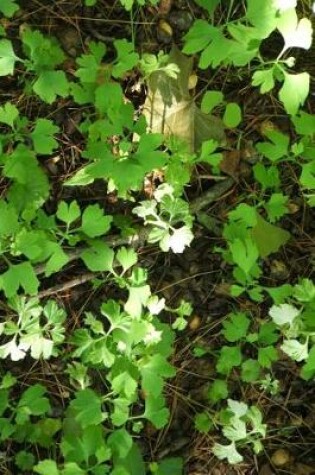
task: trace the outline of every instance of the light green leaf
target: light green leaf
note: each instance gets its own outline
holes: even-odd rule
[[[105,216],[103,211],[98,204],[94,204],[96,205],[91,205],[86,208],[83,213],[82,218],[82,224],[81,228],[84,233],[88,236],[94,238],[92,237],[97,237],[107,233],[110,228],[110,225],[112,221],[112,216]]]
[[[279,305],[273,305],[269,311],[269,314],[272,319],[276,325],[282,326],[288,324],[291,326],[300,313],[300,310],[290,304],[283,304]]]
[[[10,41],[6,39],[2,39],[1,41],[0,39],[0,77],[2,76],[13,75],[15,64],[15,62],[20,59],[15,55],[12,45],[11,41]]]
[[[223,121],[227,128],[233,128],[237,127],[240,123],[242,119],[242,113],[240,107],[237,103],[231,103],[227,104],[223,117]]]
[[[236,238],[230,244],[230,250],[232,254],[232,258],[234,263],[240,267],[246,275],[249,275],[251,270],[255,264],[259,256],[259,252],[256,245],[255,241],[249,238],[243,240]]]
[[[151,422],[157,429],[161,429],[166,425],[169,419],[169,409],[165,407],[164,397],[160,396],[156,398],[150,397],[145,398],[145,411],[143,416]]]
[[[215,443],[213,448],[212,450],[215,456],[220,460],[227,459],[228,463],[231,464],[236,464],[243,461],[243,457],[242,456],[237,450],[233,441],[230,445],[222,445],[218,443]]]
[[[269,200],[264,206],[268,214],[268,217],[271,223],[273,223],[283,216],[289,211],[287,206],[286,206],[288,202],[288,197],[284,195],[281,193],[273,193],[270,198]]]
[[[309,353],[307,362],[306,363],[303,367],[301,371],[301,375],[305,380],[309,380],[314,377],[315,373],[315,345],[313,345]]]
[[[8,102],[3,105],[5,106],[0,107],[0,122],[10,126],[12,128],[14,128],[14,123],[16,119],[17,119],[19,115],[19,111],[16,106],[12,104]]]
[[[313,30],[311,21],[307,18],[303,18],[299,21],[295,8],[291,8],[282,13],[277,23],[277,27],[283,37],[284,41],[284,46],[281,57],[288,48],[296,47],[306,49],[310,49],[312,42],[312,34]]]
[[[219,357],[216,366],[217,371],[222,374],[228,375],[234,367],[240,366],[242,359],[241,349],[237,346],[233,347],[223,346],[220,351]]]
[[[83,429],[89,426],[99,425],[104,419],[104,415],[102,411],[102,401],[101,397],[96,394],[92,389],[87,388],[76,393],[76,398],[70,402],[70,407],[75,411],[75,418],[77,422],[79,422]]]
[[[202,412],[195,415],[194,422],[196,430],[202,433],[208,433],[213,427],[213,422],[211,418],[207,412]]]
[[[295,115],[298,111],[299,107],[303,105],[307,97],[309,92],[310,82],[310,76],[308,72],[304,72],[299,74],[294,75],[292,74],[284,73],[284,82],[279,92],[279,97],[282,102],[287,113],[291,115]]]
[[[231,342],[235,342],[245,337],[250,324],[249,318],[243,313],[236,313],[229,315],[229,319],[224,321],[223,324],[224,329],[222,333],[227,341]]]
[[[149,298],[151,294],[150,285],[143,285],[136,287],[129,287],[129,294],[128,299],[124,306],[125,311],[130,315],[134,317],[141,317],[142,307],[146,305]]]
[[[105,243],[101,241],[94,241],[90,248],[83,251],[80,256],[83,261],[89,270],[93,272],[100,272],[111,271],[113,267],[114,251]]]
[[[128,432],[123,427],[112,432],[108,438],[107,442],[114,456],[116,456],[123,459],[127,456],[132,447],[133,443],[132,438]]]
[[[54,134],[59,133],[59,127],[54,124],[51,120],[39,118],[37,119],[35,127],[31,134],[30,133],[33,143],[35,152],[39,154],[43,154],[48,155],[52,153],[58,146],[58,141],[54,138]]]
[[[19,6],[16,2],[15,0],[1,0],[0,5],[0,11],[2,12],[5,17],[10,18],[19,10]]]
[[[37,465],[33,467],[33,471],[41,475],[60,475],[60,471],[59,471],[56,463],[54,460],[46,459],[47,460],[40,461]]]
[[[39,282],[37,277],[32,266],[29,262],[22,262],[22,263],[10,266],[8,270],[0,276],[0,286],[4,291],[5,295],[9,298],[14,296],[17,292],[20,287],[22,287],[26,293],[32,295],[36,294],[39,286]]]
[[[260,94],[264,94],[268,92],[273,88],[275,84],[274,77],[274,68],[271,68],[271,69],[259,71],[255,71],[252,77],[252,85],[258,87],[256,86],[260,86]]]
[[[307,359],[308,357],[308,341],[306,340],[304,344],[301,344],[298,340],[292,339],[288,340],[285,340],[281,346],[281,350],[285,353],[291,358],[295,361],[300,362]]]
[[[206,92],[203,96],[201,104],[201,111],[204,113],[208,114],[218,105],[224,100],[224,96],[222,92],[220,91],[213,90],[211,91],[206,91]]]
[[[208,392],[208,396],[211,401],[211,402],[216,403],[219,401],[228,397],[228,388],[227,383],[225,380],[215,379],[213,383],[212,383]]]
[[[214,27],[204,20],[198,19],[194,23],[185,37],[185,44],[183,50],[183,54],[193,54],[198,52],[204,49],[208,45],[212,38],[213,34],[218,30]]]
[[[256,145],[257,151],[261,153],[268,158],[273,162],[274,162],[282,158],[286,158],[288,155],[288,151],[290,139],[287,135],[280,132],[276,130],[270,130],[265,133],[266,137],[271,141],[269,142],[261,142]]]
[[[78,204],[75,200],[70,203],[69,204],[64,201],[62,201],[58,204],[58,208],[56,214],[57,218],[62,221],[69,225],[78,219],[81,215],[81,213],[80,208]]]
[[[116,258],[123,268],[124,273],[134,265],[136,264],[138,260],[138,256],[135,250],[131,248],[129,248],[121,247],[116,254]]]
[[[134,66],[136,66],[139,60],[139,55],[135,52],[133,43],[129,42],[125,39],[122,39],[114,41],[114,46],[117,52],[117,57],[114,63],[112,70],[112,76],[115,78],[122,78],[127,71],[131,71]]]
[[[69,91],[69,84],[66,77],[64,71],[42,71],[33,86],[34,91],[41,99],[49,104],[52,104],[56,100],[57,96],[66,97]],[[1,70],[1,61],[0,63],[0,72]],[[1,56],[1,49],[0,54]]]
[[[248,359],[242,363],[241,372],[241,377],[242,381],[247,382],[253,382],[258,380],[260,375],[260,369],[261,371],[260,365],[258,361],[253,359]]]
[[[258,348],[258,361],[260,365],[264,368],[270,368],[273,362],[277,361],[278,359],[278,353],[276,348],[272,346],[266,346],[268,347],[264,347]]]

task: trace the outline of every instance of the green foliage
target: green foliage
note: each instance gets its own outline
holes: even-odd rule
[[[216,181],[221,179],[220,163],[230,145],[222,140],[224,127],[231,129],[229,137],[237,136],[232,145],[242,150],[247,111],[243,103],[228,102],[220,90],[202,90],[200,109],[187,85],[186,65],[193,61],[178,52],[183,62],[175,62],[163,51],[139,55],[132,41],[116,38],[111,49],[101,42],[85,44],[83,53],[68,66],[67,56],[57,39],[23,24],[13,39],[6,33],[7,19],[0,31],[0,76],[11,85],[16,83],[20,90],[0,106],[0,161],[1,175],[0,222],[0,286],[2,305],[0,359],[26,365],[38,362],[43,371],[43,381],[2,372],[0,387],[0,441],[14,446],[13,471],[51,475],[131,475],[184,473],[183,460],[174,456],[157,462],[144,460],[136,440],[148,423],[161,430],[169,423],[170,410],[164,386],[177,372],[171,363],[176,332],[185,330],[193,309],[191,303],[182,300],[173,307],[151,289],[148,269],[143,262],[143,244],[158,245],[163,252],[184,253],[194,240],[194,218],[187,198],[197,190],[189,187],[192,176],[198,176],[199,169],[210,167]],[[315,285],[309,278],[301,278],[297,283],[266,287],[265,270],[271,255],[280,252],[292,236],[282,225],[294,198],[304,193],[306,206],[315,206],[315,116],[302,110],[309,93],[310,76],[307,71],[295,70],[295,58],[288,55],[297,48],[310,49],[313,30],[309,19],[299,17],[295,7],[279,0],[247,0],[234,16],[231,2],[226,19],[214,13],[221,3],[217,0],[194,0],[203,11],[184,37],[183,54],[195,55],[200,69],[205,71],[221,67],[246,80],[263,94],[277,92],[292,126],[289,134],[272,127],[263,131],[262,137],[254,146],[257,157],[245,196],[235,194],[220,217],[223,229],[218,252],[225,263],[225,276],[235,307],[218,323],[217,348],[200,341],[193,351],[195,356],[213,361],[214,369],[206,386],[204,407],[195,406],[194,429],[205,434],[220,430],[226,442],[213,444],[213,455],[232,464],[243,461],[242,447],[249,447],[258,454],[267,431],[258,408],[233,399],[237,378],[242,389],[249,385],[273,395],[277,393],[280,383],[273,377],[273,365],[279,358],[290,357],[300,370],[301,379],[310,380],[315,376]],[[218,126],[218,137],[200,141],[194,153],[177,137],[148,132],[145,116],[125,97],[126,79],[140,75],[140,83],[163,77],[171,84],[176,80],[176,92],[164,87],[168,99],[184,91],[185,107],[192,104],[203,117],[214,112],[221,117],[212,127]],[[74,318],[59,299],[44,297],[47,289],[64,280],[57,274],[66,267],[71,273],[73,260],[79,260],[79,272],[94,274],[93,287],[98,293],[92,306],[89,297]],[[67,107],[83,111],[75,126],[81,143],[73,145],[80,153],[80,163],[72,161],[68,177],[50,176],[49,163],[62,157],[68,167],[69,154],[63,147],[63,131],[54,113]],[[283,49],[273,58],[262,58],[264,42],[275,32],[283,38]],[[18,0],[1,0],[0,13],[17,25]],[[158,4],[157,0],[120,0],[132,19],[139,7]],[[108,214],[106,193],[125,205],[124,214]],[[51,390],[53,377],[44,373],[49,368],[58,372],[60,396]],[[88,193],[88,202],[79,189],[96,182],[97,194]],[[294,195],[284,173],[288,165],[294,172]],[[196,128],[203,138],[201,123],[196,114]],[[143,192],[145,179],[150,181],[152,190]],[[85,0],[85,6],[94,6],[97,0]],[[37,111],[24,105],[33,103],[39,106]],[[259,313],[255,306],[264,301]],[[131,243],[140,243],[140,252]],[[155,172],[161,184],[155,184]]]

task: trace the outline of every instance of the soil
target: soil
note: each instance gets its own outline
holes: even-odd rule
[[[223,342],[220,332],[221,320],[235,308],[264,313],[270,302],[266,301],[259,306],[245,297],[233,298],[227,293],[232,269],[215,249],[224,243],[220,234],[229,210],[245,199],[255,186],[251,171],[251,161],[244,159],[252,144],[261,138],[261,128],[268,121],[283,131],[292,133],[289,123],[276,97],[272,94],[262,96],[249,85],[249,77],[246,72],[240,77],[231,69],[222,68],[215,72],[210,70],[200,73],[196,94],[208,87],[222,90],[227,98],[236,98],[244,113],[242,129],[236,132],[244,137],[243,157],[233,157],[223,172],[235,178],[235,183],[227,193],[203,210],[214,225],[209,229],[196,221],[194,230],[196,237],[190,249],[182,255],[164,255],[154,246],[138,247],[142,265],[148,268],[152,288],[174,305],[184,298],[192,304],[194,310],[187,329],[178,336],[173,362],[177,369],[177,377],[167,385],[167,397],[171,413],[170,423],[164,430],[158,431],[148,425],[141,441],[146,457],[159,460],[167,455],[184,457],[186,475],[270,475],[275,474],[310,475],[315,473],[315,381],[303,382],[299,378],[297,365],[284,358],[274,365],[272,373],[280,382],[280,392],[274,396],[268,395],[256,385],[242,385],[236,374],[231,376],[231,398],[241,398],[249,404],[258,404],[263,413],[268,430],[263,453],[257,456],[245,451],[245,462],[234,468],[218,460],[210,453],[213,443],[220,440],[219,433],[201,434],[194,430],[194,414],[206,406],[206,390],[215,377],[214,359],[209,353],[199,358],[194,357],[194,348],[200,346],[211,349],[211,354],[216,354]],[[140,51],[156,52],[161,49],[168,50],[173,42],[181,47],[183,36],[191,24],[191,20],[203,14],[192,1],[163,1],[161,7],[148,7],[136,9],[131,26],[130,17],[116,2],[100,0],[97,7],[88,9],[78,0],[23,0],[20,13],[7,25],[8,36],[14,43],[19,28],[26,24],[58,38],[67,54],[65,69],[71,75],[74,58],[85,50],[89,40],[102,40],[106,42],[110,56],[113,50],[112,43],[114,39],[134,36]],[[80,189],[62,187],[62,182],[80,167],[80,152],[84,146],[83,139],[76,127],[82,116],[82,110],[67,101],[60,100],[51,107],[23,95],[16,77],[2,80],[0,100],[18,102],[24,114],[30,117],[51,117],[62,129],[62,148],[58,156],[43,163],[53,183],[53,191],[47,206],[47,211],[54,211],[60,199],[76,199],[82,203],[96,200],[108,210],[126,217],[130,212],[126,203],[104,193],[103,184],[99,183]],[[314,211],[306,206],[297,186],[294,167],[286,164],[281,171],[286,188],[292,202],[292,212],[282,221],[293,237],[282,250],[265,261],[263,284],[270,286],[288,282],[293,284],[303,277],[314,278],[315,221]],[[55,298],[63,304],[71,317],[68,324],[69,330],[88,306],[92,311],[104,297],[104,286],[91,290],[90,280],[65,290],[65,283],[81,277],[86,271],[75,260],[56,276],[43,281],[43,290],[59,285],[63,290],[54,293]],[[64,368],[57,363],[26,361],[22,369],[12,365],[12,371],[24,373],[24,387],[40,380],[50,389],[56,400],[55,411],[61,411],[69,389],[64,386],[62,375]],[[201,167],[195,170],[193,180],[187,192],[188,199],[192,201],[214,185],[213,179],[199,178],[209,172]],[[126,96],[139,107],[145,101],[145,89],[139,93],[131,92],[134,78],[128,77],[125,82]],[[298,68],[314,73],[315,48],[309,53],[299,55]],[[315,113],[315,98],[311,93],[306,108],[310,113]],[[117,292],[109,283],[106,287],[106,296],[117,297]],[[238,136],[231,134],[229,141],[230,149],[236,149]],[[278,50],[277,37],[271,43],[274,50]],[[168,23],[171,28],[161,27],[161,19]],[[1,193],[7,184],[0,182]]]

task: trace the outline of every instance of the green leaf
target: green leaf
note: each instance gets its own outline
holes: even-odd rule
[[[71,463],[66,463],[64,466],[64,468],[61,473],[61,475],[86,475],[86,471],[81,469],[76,463],[70,462]]]
[[[52,104],[56,100],[57,96],[66,97],[69,91],[69,84],[66,77],[64,71],[42,71],[33,86],[34,91],[45,103]],[[1,69],[1,62],[0,67]]]
[[[163,396],[156,397],[158,398],[150,397],[145,398],[145,411],[143,415],[148,420],[158,429],[163,428],[167,423],[169,419],[169,410],[165,406],[165,402]]]
[[[215,443],[213,449],[212,448],[213,453],[218,459],[222,460],[226,458],[229,464],[236,464],[243,461],[243,458],[241,454],[237,451],[235,446],[235,442],[233,442],[229,445],[222,445],[218,443]]]
[[[111,271],[113,267],[114,251],[105,243],[101,241],[94,241],[90,246],[90,248],[83,251],[80,256],[87,268],[93,272],[102,272]]]
[[[299,111],[299,107],[303,105],[307,97],[309,92],[310,82],[310,75],[306,72],[295,75],[284,73],[284,82],[279,92],[279,97],[282,102],[287,113],[294,116]]]
[[[84,429],[89,426],[99,425],[104,419],[104,415],[102,411],[102,399],[91,389],[87,388],[76,393],[76,398],[70,402],[70,407],[75,411],[75,419],[82,427]]]
[[[240,366],[242,359],[241,349],[237,346],[231,347],[223,346],[220,351],[219,357],[216,366],[217,371],[222,374],[228,375],[234,367]]]
[[[146,305],[148,300],[151,295],[150,285],[140,285],[138,286],[132,286],[128,288],[129,294],[128,299],[124,306],[125,311],[130,315],[134,317],[138,317],[139,318],[142,312],[142,308]]]
[[[117,111],[122,106],[123,102],[123,94],[122,89],[119,83],[115,82],[110,82],[101,85],[96,89],[95,94],[95,106],[98,111],[102,114],[108,114],[112,111]]]
[[[133,444],[132,438],[128,432],[123,428],[117,429],[111,433],[107,440],[107,442],[114,456],[124,459],[127,456],[131,449]]]
[[[13,235],[19,230],[18,216],[14,208],[8,204],[4,200],[0,200],[0,214],[1,218],[0,223],[0,237],[4,237]]]
[[[82,218],[82,223],[81,230],[88,236],[93,238],[105,234],[109,231],[112,220],[112,216],[105,216],[102,210],[98,204],[94,204],[96,205],[91,205],[86,208],[83,213]]]
[[[61,201],[60,203],[59,201],[58,208],[56,214],[57,218],[62,221],[66,223],[68,226],[72,223],[76,221],[81,215],[81,211],[77,201],[73,201],[69,204],[68,205],[65,201]]]
[[[211,385],[208,392],[208,396],[211,401],[211,402],[216,403],[223,399],[226,399],[228,396],[228,388],[227,383],[225,380],[215,379],[213,383]]]
[[[232,258],[234,263],[240,267],[246,275],[249,275],[251,270],[255,264],[259,256],[259,252],[257,248],[255,240],[250,239],[252,238],[247,238],[243,240],[237,238],[229,244],[230,250],[232,254]],[[252,229],[256,229],[257,226]]]
[[[33,471],[41,475],[60,475],[56,462],[53,460],[47,459],[40,462],[35,466],[33,467]]]
[[[259,348],[258,351],[258,361],[260,365],[264,368],[270,368],[273,362],[277,361],[278,359],[278,353],[275,347],[271,346],[266,346],[268,347]]]
[[[253,170],[255,179],[261,184],[263,190],[270,188],[275,188],[280,185],[280,181],[278,169],[276,166],[272,165],[267,167],[263,163],[259,162],[253,166]]]
[[[1,0],[0,6],[0,10],[5,17],[10,18],[19,10],[19,6],[16,2],[15,0]]]
[[[57,272],[63,268],[69,261],[69,257],[63,250],[61,246],[57,243],[55,243],[52,247],[52,251],[51,255],[47,261],[45,265],[45,276],[48,277],[52,274]]]
[[[315,344],[311,349],[309,353],[307,362],[306,363],[302,368],[301,373],[301,377],[306,380],[309,380],[314,377],[315,373]]]
[[[313,136],[315,133],[315,116],[314,114],[310,114],[304,111],[300,111],[298,115],[292,117],[292,121],[295,127],[296,133],[302,135],[306,135]]]
[[[235,313],[229,315],[229,319],[224,321],[223,324],[224,329],[222,333],[227,341],[231,342],[235,342],[240,340],[246,337],[250,322],[249,318],[243,313]]]
[[[288,197],[284,195],[281,193],[273,193],[270,198],[269,200],[264,206],[268,214],[268,217],[271,223],[273,223],[283,216],[287,213],[288,213],[287,202],[288,204]]]
[[[227,128],[233,128],[237,127],[240,123],[242,119],[242,113],[240,107],[237,103],[231,103],[227,104],[223,117],[223,121]]]
[[[117,52],[117,57],[114,64],[112,71],[112,76],[115,78],[122,78],[127,71],[131,71],[137,64],[139,60],[139,55],[134,51],[134,47],[133,43],[129,42],[125,39],[122,39],[114,41],[114,46]]]
[[[1,41],[0,39],[0,77],[2,76],[13,75],[14,72],[15,62],[20,59],[14,53],[11,41],[10,41],[6,39],[2,39]]]
[[[218,30],[214,27],[204,20],[198,19],[194,23],[187,34],[185,36],[185,44],[183,49],[183,53],[188,55],[196,53],[204,49],[208,45],[212,38],[214,33]]]
[[[77,59],[77,63],[80,67],[76,70],[75,76],[79,78],[82,83],[96,83],[100,68],[102,60],[106,52],[106,47],[103,43],[99,43],[91,42],[89,45],[90,54],[84,54]]]
[[[260,257],[264,258],[275,252],[279,250],[281,246],[287,243],[291,236],[289,232],[279,227],[273,225],[269,223],[257,213],[257,223],[255,227],[251,230],[252,237],[258,249]]]
[[[252,85],[257,87],[260,86],[260,94],[264,94],[272,90],[275,84],[274,75],[274,68],[271,68],[271,69],[259,71],[255,71],[252,77]]]
[[[312,42],[312,36],[313,30],[311,21],[307,18],[298,19],[297,13],[295,8],[290,8],[283,12],[282,13],[277,23],[277,27],[283,37],[284,41],[284,46],[282,51],[282,55],[290,48],[294,48],[296,47],[306,49],[310,49]]]
[[[296,299],[301,302],[312,302],[315,298],[315,285],[310,279],[304,278],[299,283],[294,286],[294,289],[293,294]]]
[[[53,135],[59,132],[59,127],[54,124],[51,120],[39,118],[37,119],[35,127],[31,134],[30,134],[32,139],[35,152],[39,154],[49,155],[58,147],[58,143]]]
[[[5,106],[0,107],[0,122],[10,126],[12,128],[14,128],[14,124],[15,120],[19,117],[19,110],[16,108],[17,107],[9,102],[8,102],[3,105]]]
[[[286,158],[288,155],[288,151],[290,140],[288,136],[276,130],[270,130],[265,133],[266,137],[271,141],[269,142],[261,142],[256,145],[256,148],[258,152],[262,153],[265,157],[269,158],[272,162],[276,162],[278,160],[282,158]]]
[[[140,370],[142,378],[142,386],[144,390],[147,394],[156,398],[162,393],[164,383],[163,378],[169,378],[175,376],[176,373],[174,368],[165,358],[165,357],[159,354],[154,354],[146,364],[142,366]]]
[[[277,24],[278,20],[277,15],[277,9],[273,0],[247,0],[246,17],[249,21],[255,28],[256,37],[260,39],[264,39],[268,37],[272,31],[276,29]]]
[[[212,419],[207,412],[202,412],[195,415],[194,422],[196,430],[202,433],[208,433],[213,427],[213,423]]]
[[[50,404],[48,398],[44,396],[46,392],[46,388],[40,384],[35,384],[24,391],[20,399],[16,409],[17,413],[16,417],[16,421],[20,424],[28,420],[30,416],[38,416],[46,414],[50,409]]]
[[[0,276],[0,288],[4,290],[6,297],[10,298],[14,296],[17,292],[21,286],[27,294],[34,295],[37,293],[39,285],[39,281],[32,266],[29,262],[24,262],[14,265],[10,265],[9,269]]]
[[[195,0],[195,3],[206,10],[207,10],[208,14],[211,15],[213,15],[212,14],[220,2],[220,0]]]
[[[259,362],[253,359],[248,359],[242,363],[241,370],[241,377],[242,381],[247,382],[253,382],[258,380],[260,375],[260,372],[261,368]]]
[[[136,264],[138,260],[138,256],[135,250],[131,248],[129,248],[121,247],[116,254],[116,258],[119,263],[123,268],[124,273],[134,265]]]
[[[65,419],[64,426],[63,437],[60,445],[63,457],[69,462],[80,464],[83,462],[83,466],[90,466],[92,459],[95,465],[101,464],[102,463],[110,458],[110,451],[106,444],[103,429],[101,425],[91,425],[87,427],[82,431],[79,425],[74,422],[72,416]],[[86,470],[83,474],[86,475]],[[104,471],[100,473],[103,475]]]
[[[203,96],[201,104],[201,111],[204,113],[208,114],[217,106],[222,103],[224,99],[224,95],[221,91],[217,91],[214,90],[210,91],[206,91],[206,92]]]
[[[35,458],[33,454],[24,450],[21,450],[16,454],[15,459],[15,463],[20,469],[25,471],[32,470],[33,467],[35,462]]]
[[[125,457],[121,460],[119,460],[119,465],[124,467],[129,475],[145,475],[146,473],[145,463],[144,463],[142,455],[140,450],[137,444],[135,443],[134,442],[131,448],[126,457]]]

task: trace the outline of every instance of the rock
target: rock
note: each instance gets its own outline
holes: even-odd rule
[[[277,449],[273,454],[271,458],[272,463],[277,467],[281,467],[286,465],[290,462],[292,458],[290,452],[285,449]]]

